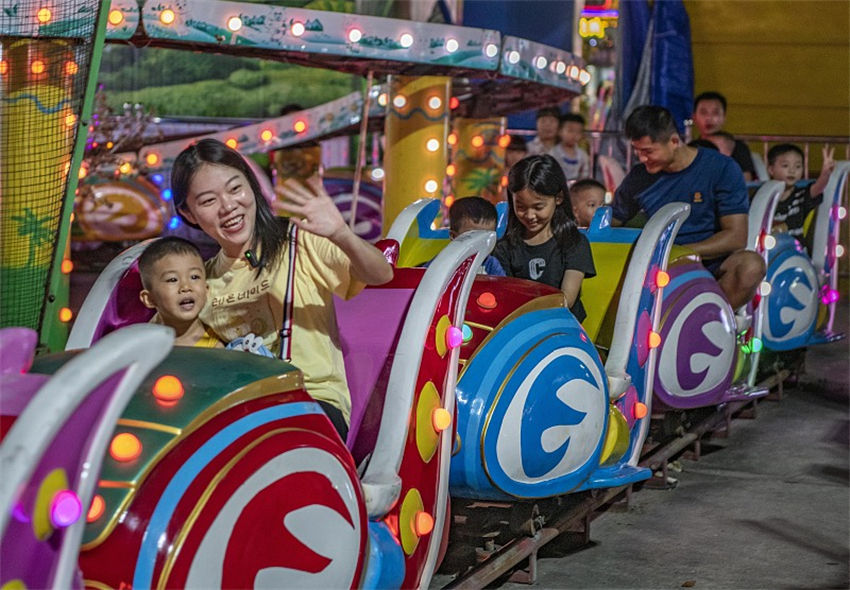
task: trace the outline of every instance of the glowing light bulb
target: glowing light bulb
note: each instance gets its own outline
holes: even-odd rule
[[[448,144],[453,146],[457,144],[457,134],[453,132],[449,134],[447,138],[447,142]]]
[[[453,195],[449,195],[444,199],[444,203],[447,208],[450,208],[453,204],[455,200],[455,198]],[[437,227],[432,227],[432,229],[437,229]]]
[[[360,41],[362,37],[362,31],[357,28],[351,28],[348,33],[348,40],[352,43],[356,43]]]
[[[5,60],[0,60],[0,75],[6,75],[8,71],[8,62]]]
[[[770,294],[772,289],[771,284],[767,281],[762,281],[759,287],[759,294],[764,297]]]
[[[633,408],[633,415],[635,419],[640,419],[644,418],[647,414],[648,410],[647,406],[641,402],[636,402]]]
[[[174,230],[178,228],[180,224],[180,218],[176,215],[171,217],[168,224],[168,228],[172,230]]]
[[[56,492],[51,501],[49,510],[50,514],[50,520],[54,527],[59,528],[65,528],[78,521],[82,513],[82,506],[79,498],[75,492],[67,489]]]
[[[130,433],[124,432],[115,436],[110,444],[110,454],[116,461],[123,462],[127,462],[135,460],[141,455],[142,449],[142,445],[138,437]]]
[[[440,143],[437,139],[431,138],[426,143],[426,149],[430,152],[436,152],[440,147]]]
[[[453,110],[459,107],[460,101],[457,97],[451,97],[449,103],[449,107],[452,111]]]
[[[41,74],[46,70],[45,62],[41,60],[34,60],[31,64],[31,72],[34,74]]]
[[[305,120],[299,119],[293,125],[293,130],[297,133],[302,133],[307,130],[308,126]]]
[[[453,349],[458,347],[462,344],[463,340],[462,330],[461,330],[454,326],[450,326],[447,330],[446,335],[446,343],[449,349]]]
[[[102,495],[97,494],[93,497],[91,505],[88,511],[86,519],[88,523],[94,522],[101,518],[105,512],[105,501]]]
[[[83,166],[81,166],[78,173],[78,179],[84,179],[87,174],[87,169]]]
[[[661,345],[661,335],[653,331],[650,331],[648,337],[648,344],[650,349],[654,349]]]
[[[837,244],[835,248],[835,256],[838,257],[842,257],[845,251],[844,246],[840,244]]]
[[[300,22],[294,22],[291,27],[290,31],[293,36],[298,37],[302,36],[306,31],[305,25]]]
[[[424,188],[425,192],[429,193],[433,193],[437,191],[438,187],[438,183],[435,180],[431,179],[424,182]]]
[[[154,166],[159,163],[160,159],[158,154],[153,152],[149,152],[145,157],[146,163],[150,166]]]
[[[414,41],[414,36],[409,33],[403,33],[400,38],[400,45],[405,48],[408,48],[412,46]]]
[[[442,101],[440,97],[436,96],[433,96],[429,98],[428,103],[429,108],[434,109],[434,110],[439,109],[442,105]]]
[[[569,72],[568,74],[570,78],[574,79],[578,79],[580,71],[578,67],[572,64],[569,68]]]
[[[490,292],[483,292],[477,297],[476,301],[477,305],[483,309],[491,310],[497,307],[497,302],[496,298],[494,294]]]
[[[170,201],[172,198],[173,194],[171,189],[169,188],[165,188],[160,192],[161,198],[165,201]]]
[[[388,102],[388,98],[386,93],[381,93],[378,97],[377,101],[380,106],[386,106]]]
[[[407,99],[404,95],[398,94],[393,99],[393,104],[396,108],[400,109],[405,107],[407,103]]]
[[[657,288],[662,288],[668,285],[670,281],[670,277],[667,272],[659,269],[656,273],[655,280]]]
[[[535,60],[535,66],[539,69],[543,69],[547,67],[548,61],[544,56],[538,56]]]
[[[229,138],[225,141],[225,145],[232,149],[236,149],[238,144],[237,140],[234,138]]]
[[[838,211],[838,217],[841,221],[842,220],[847,216],[847,210],[844,206],[839,206]]]
[[[106,143],[106,148],[108,149],[112,149],[114,144],[112,143],[114,142],[110,141]]]
[[[73,317],[73,313],[68,307],[64,307],[59,310],[59,318],[61,322],[66,323],[70,321]]]
[[[514,64],[518,63],[520,59],[520,55],[518,51],[514,50],[513,50],[509,52],[507,56],[507,60],[510,64]]]
[[[752,352],[757,353],[761,351],[763,347],[763,343],[761,339],[759,338],[753,338],[751,344],[752,348]]]
[[[465,343],[469,342],[472,338],[473,334],[472,330],[468,324],[464,323],[462,328],[463,338],[463,342]]]
[[[242,28],[243,24],[242,19],[237,16],[231,16],[227,21],[227,28],[232,32],[236,32]]]
[[[456,166],[453,164],[449,164],[446,168],[446,175],[450,177],[453,177],[456,173]]]
[[[775,237],[769,234],[766,234],[763,239],[763,246],[766,250],[770,250],[775,247],[776,243]]]
[[[39,23],[44,24],[48,23],[52,19],[52,15],[51,11],[47,8],[42,8],[37,11],[36,17]]]
[[[160,22],[165,25],[170,25],[176,20],[176,16],[173,10],[169,9],[165,9],[160,13],[159,18]]]
[[[502,175],[500,179],[500,187],[504,188],[508,186],[509,180],[507,175]]]
[[[124,20],[124,16],[121,10],[117,9],[111,9],[108,14],[108,21],[110,25],[116,26],[121,24]]]
[[[64,274],[70,274],[73,269],[73,262],[69,259],[63,259],[61,266],[61,272]]]
[[[421,537],[428,534],[433,530],[434,520],[431,515],[424,511],[417,511],[413,520],[413,528],[416,535]]]
[[[73,75],[77,74],[79,70],[79,65],[74,61],[70,60],[65,62],[65,73],[68,75]]]
[[[271,141],[274,136],[273,130],[269,129],[263,129],[260,134],[260,138],[263,142],[267,142]]]
[[[445,48],[448,53],[453,53],[458,50],[459,44],[456,39],[450,38],[445,43]]]
[[[498,141],[498,145],[502,148],[507,148],[510,143],[511,139],[509,135],[503,135],[499,137]]]
[[[385,175],[385,173],[383,169],[379,167],[372,170],[371,175],[372,179],[378,181],[383,179]]]
[[[123,162],[119,167],[119,171],[123,174],[128,174],[132,171],[132,167],[130,163],[128,162]]]
[[[498,53],[498,46],[493,43],[489,43],[484,47],[484,52],[487,57],[491,58],[495,57]]]
[[[585,70],[581,70],[579,74],[579,80],[582,85],[586,85],[590,82],[591,78],[591,76],[589,72]]]
[[[562,61],[557,61],[555,65],[555,70],[557,74],[561,75],[565,73],[566,69],[566,64]]]
[[[185,391],[180,379],[172,375],[163,375],[156,380],[153,387],[153,395],[158,401],[168,405],[173,405],[184,396]]]
[[[479,135],[475,135],[471,140],[471,145],[476,148],[481,148],[484,144],[484,140],[483,136]]]
[[[452,418],[450,412],[444,408],[440,407],[433,410],[432,415],[432,425],[436,432],[441,432],[447,429],[451,424]]]

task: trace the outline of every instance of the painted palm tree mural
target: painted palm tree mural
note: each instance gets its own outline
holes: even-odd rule
[[[453,155],[453,162],[456,172],[452,182],[452,191],[456,198],[472,196],[480,196],[494,203],[503,200],[501,186],[504,164],[504,153],[503,140],[505,121],[500,117],[490,119],[455,119],[453,132],[456,136],[456,149]]]
[[[55,234],[51,216],[38,216],[28,207],[23,209],[23,215],[14,215],[10,218],[17,224],[17,235],[23,238],[23,243],[28,243],[28,256],[25,265],[30,268],[36,261],[36,253],[39,248],[52,244]]]

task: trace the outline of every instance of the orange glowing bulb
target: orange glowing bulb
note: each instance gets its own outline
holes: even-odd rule
[[[453,164],[449,164],[446,169],[446,175],[450,177],[454,176],[456,173],[456,166]]]
[[[654,349],[661,345],[661,335],[653,331],[650,330],[648,340],[649,348]]]
[[[265,129],[261,131],[260,137],[262,141],[267,142],[271,141],[274,135],[272,131],[269,129]]]
[[[83,179],[87,175],[87,171],[86,168],[81,166],[78,173],[78,179]]]
[[[656,287],[662,288],[668,285],[670,281],[670,277],[668,273],[662,270],[658,270],[656,274]]]
[[[40,8],[37,13],[37,19],[40,23],[44,24],[48,23],[51,19],[52,15],[51,11],[47,8]]]
[[[476,301],[479,306],[484,309],[493,309],[497,306],[497,302],[496,298],[494,294],[490,292],[484,292],[479,295]]]
[[[456,97],[451,97],[449,102],[449,106],[452,110],[456,109],[459,105],[460,100]]]
[[[237,140],[234,138],[230,138],[225,141],[225,143],[228,147],[232,149],[236,149],[238,144]]]
[[[31,65],[31,70],[33,74],[40,74],[44,72],[46,68],[44,61],[40,60],[34,60]]]
[[[113,142],[109,141],[106,144],[106,148],[108,149],[112,149],[114,145]]]
[[[89,523],[96,521],[105,513],[105,500],[100,494],[96,494],[93,498],[86,519]]]
[[[505,187],[507,187],[508,183],[508,177],[507,175],[503,175],[500,180],[500,186],[504,188]]]
[[[125,432],[119,434],[114,437],[110,445],[110,454],[116,461],[123,462],[127,462],[135,460],[141,455],[142,449],[142,444],[138,437],[130,433]]]
[[[508,135],[503,135],[499,137],[498,144],[500,147],[505,148],[510,144],[510,136]]]
[[[481,148],[484,144],[484,138],[480,135],[475,135],[471,140],[471,145],[476,148]]]
[[[450,208],[453,204],[455,200],[454,196],[452,195],[448,195],[444,200],[445,205]]]
[[[164,375],[157,379],[153,387],[153,395],[158,400],[164,402],[175,402],[183,397],[185,391],[181,382],[177,377],[170,375]]]
[[[640,419],[644,418],[647,414],[648,410],[647,406],[641,402],[636,402],[633,409],[633,412],[635,419]]]
[[[434,520],[431,515],[424,511],[417,511],[413,520],[413,528],[416,535],[420,537],[428,534],[433,530],[434,524]]]
[[[457,141],[457,135],[454,133],[450,133],[447,138],[447,143],[450,145],[456,145]]]
[[[61,272],[64,274],[69,274],[72,272],[73,268],[73,262],[69,259],[64,259],[61,264]]]
[[[155,166],[159,161],[159,157],[158,154],[151,152],[153,153],[148,153],[145,158],[146,163],[151,166]]]
[[[77,63],[69,60],[65,64],[65,73],[68,75],[74,75],[79,72],[79,67]]]
[[[173,10],[169,9],[164,9],[160,14],[159,19],[163,24],[168,25],[172,24],[175,20],[176,16]]]
[[[303,120],[297,120],[293,125],[293,130],[297,133],[301,133],[307,130],[307,123]]]
[[[123,174],[128,174],[132,171],[132,167],[130,163],[128,162],[123,162],[119,167],[119,171]]]
[[[108,17],[108,21],[110,25],[116,26],[120,24],[124,21],[124,16],[121,10],[114,9],[109,11]]]
[[[64,307],[59,310],[59,318],[61,322],[66,323],[70,321],[73,317],[73,313],[68,307]]]
[[[8,62],[5,60],[0,60],[0,75],[5,75],[8,71]]]
[[[436,432],[441,432],[447,429],[451,424],[452,418],[450,412],[444,408],[435,408],[432,413],[432,424]]]

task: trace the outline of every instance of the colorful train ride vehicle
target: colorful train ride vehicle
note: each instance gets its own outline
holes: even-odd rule
[[[454,496],[500,500],[550,497],[584,489],[624,485],[650,477],[650,472],[636,465],[648,429],[655,350],[652,341],[657,332],[666,265],[678,227],[690,211],[686,204],[673,204],[658,212],[643,231],[608,229],[616,236],[629,236],[624,258],[629,260],[627,270],[618,269],[614,285],[620,284],[624,295],[612,323],[614,336],[604,364],[588,333],[564,306],[563,294],[557,289],[522,279],[480,276],[475,280],[469,302],[461,358],[463,366],[458,382],[458,438],[451,466],[451,491]],[[438,250],[445,236],[430,228],[439,203],[420,200],[399,216],[388,235],[401,238],[400,260],[416,261]],[[586,290],[597,280],[602,291],[611,291],[611,281],[595,279],[585,281],[583,301],[595,297]]]
[[[452,243],[428,269],[399,269],[392,283],[367,290],[337,311],[352,396],[352,424],[346,447],[318,406],[304,391],[300,371],[280,361],[234,351],[177,347],[150,371],[106,434],[110,455],[104,460],[93,502],[84,497],[90,521],[81,529],[80,567],[89,587],[131,585],[135,587],[401,587],[426,586],[437,563],[446,523],[448,466],[454,435],[454,397],[463,312],[476,270],[496,239],[492,233],[477,232]],[[33,374],[66,374],[61,367],[99,351],[141,316],[129,306],[136,258],[147,244],[143,242],[116,259],[98,280],[79,315],[69,346],[95,346],[83,354],[73,351],[38,358],[32,369]]]
[[[808,255],[806,248],[790,235],[783,233],[772,234],[773,245],[769,251],[767,281],[771,288],[764,298],[767,310],[764,328],[764,343],[766,348],[773,351],[787,351],[810,345],[830,342],[843,338],[845,334],[834,331],[835,308],[839,299],[838,286],[838,259],[844,251],[839,241],[840,219],[846,215],[846,205],[843,201],[850,167],[850,161],[837,162],[825,189],[823,199],[816,211],[812,231],[812,256]]]

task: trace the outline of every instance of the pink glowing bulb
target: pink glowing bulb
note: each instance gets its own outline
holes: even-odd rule
[[[446,335],[446,340],[447,346],[451,349],[456,348],[462,344],[463,338],[462,330],[461,330],[454,326],[450,326],[447,330]]]
[[[67,527],[78,521],[82,513],[82,505],[80,500],[76,493],[70,490],[61,490],[54,495],[50,505],[50,519],[54,527],[61,528]]]

